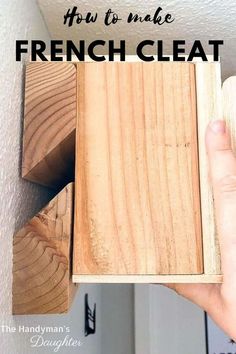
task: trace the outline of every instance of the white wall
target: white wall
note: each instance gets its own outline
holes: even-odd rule
[[[161,39],[166,42],[166,52],[172,51],[170,45],[172,39],[185,39],[187,44],[191,44],[193,40],[198,39],[205,41],[211,39],[221,39],[225,40],[225,45],[222,51],[223,78],[236,73],[236,48],[235,44],[236,34],[235,17],[236,19],[236,9],[235,0],[221,1],[223,0],[200,0],[196,1],[184,0],[180,1],[176,0],[164,0],[160,1],[152,0],[125,0],[121,1],[113,0],[93,0],[95,1],[83,0],[78,1],[70,0],[38,0],[42,11],[44,15],[50,32],[53,38],[66,39],[70,39],[76,42],[80,39],[91,41],[99,38],[103,39],[126,40],[128,54],[133,54],[137,43],[144,39],[151,39],[156,40]],[[168,25],[158,26],[151,23],[135,24],[127,24],[125,20],[130,12],[137,13],[141,15],[149,13],[153,15],[155,11],[160,6],[164,9],[163,14],[169,12],[174,16],[175,20],[172,24]],[[98,21],[94,24],[85,24],[75,25],[69,28],[63,25],[64,15],[69,7],[77,6],[79,11],[85,15],[87,11],[98,12]],[[112,26],[106,27],[102,22],[105,12],[110,8],[118,13],[123,20]]]
[[[101,334],[102,332],[101,342],[102,354],[135,354],[134,343],[134,289],[133,285],[127,284],[105,284],[102,286],[101,299],[102,316],[101,321]]]
[[[70,335],[81,340],[84,344],[79,354],[100,354],[100,340],[101,336],[99,332],[100,310],[100,286],[81,287],[70,314],[61,316],[11,316],[12,268],[12,235],[27,219],[35,214],[51,197],[50,191],[22,180],[20,176],[21,140],[22,126],[22,97],[24,65],[15,61],[15,39],[40,39],[49,40],[49,36],[36,4],[35,0],[0,0],[0,39],[1,53],[0,76],[0,154],[0,233],[1,237],[0,258],[0,348],[1,354],[30,354],[37,351],[33,351],[29,344],[30,335],[15,333],[16,334],[3,333],[1,325],[16,326],[20,325],[31,326],[58,326],[69,325],[71,330]],[[85,339],[83,335],[84,317],[84,294],[87,290],[92,297],[92,301],[96,301],[98,308],[98,332],[96,336],[92,336]],[[60,353],[65,354],[79,352],[74,348],[60,351]],[[40,348],[38,352],[43,353],[53,352],[48,348]],[[57,337],[49,335],[50,339]],[[60,340],[63,335],[59,335]]]
[[[236,343],[233,343],[227,335],[220,330],[210,318],[208,318],[208,332],[209,344],[208,348],[209,352],[208,354],[235,354],[236,352]]]
[[[177,295],[171,290],[159,285],[143,285],[139,284],[135,286],[135,340],[136,350],[135,354],[161,354],[165,353],[172,354],[206,354],[205,321],[203,311],[185,299]]]

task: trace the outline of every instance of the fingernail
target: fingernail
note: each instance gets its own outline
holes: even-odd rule
[[[210,122],[209,126],[211,130],[214,134],[224,134],[226,130],[226,126],[225,121],[221,120],[217,120]]]

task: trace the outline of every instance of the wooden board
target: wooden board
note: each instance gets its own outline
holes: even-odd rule
[[[26,72],[25,97],[24,128],[23,160],[22,165],[22,176],[28,180],[49,186],[55,189],[65,185],[74,179],[74,161],[76,110],[76,67],[71,63],[52,63],[31,63],[27,65]]]
[[[73,185],[69,184],[39,213],[32,219],[14,236],[13,243],[13,314],[37,314],[62,313],[67,312],[70,306],[76,287],[71,280],[71,257],[73,217]]]
[[[208,159],[205,147],[205,135],[207,126],[211,120],[219,119],[223,119],[222,108],[221,72],[221,68],[219,63],[196,63],[196,80],[197,102],[198,128],[198,135],[200,170],[200,183],[201,199],[202,221],[203,248],[204,252],[204,272],[207,274],[221,274],[221,263],[219,243],[216,227],[215,218],[213,194],[209,178]]]
[[[215,228],[213,196],[208,178],[208,166],[204,140],[206,126],[211,119],[221,119],[224,105],[224,116],[231,128],[233,145],[235,150],[235,107],[234,102],[235,78],[228,79],[223,86],[224,103],[222,101],[220,63],[170,64],[177,66],[188,65],[195,68],[195,78],[192,69],[191,84],[195,80],[198,123],[198,134],[200,166],[200,203],[202,227],[204,274],[200,275],[164,275],[172,273],[175,256],[168,263],[168,257],[162,251],[167,244],[162,243],[166,236],[159,232],[157,223],[160,216],[160,190],[153,190],[153,181],[158,169],[149,164],[151,155],[154,165],[157,161],[154,154],[155,144],[161,149],[159,142],[151,140],[155,138],[166,137],[165,129],[153,129],[153,120],[147,122],[147,117],[153,116],[156,108],[160,119],[161,108],[164,113],[171,94],[167,96],[168,88],[178,89],[171,84],[169,78],[179,79],[178,73],[169,71],[168,75],[159,76],[159,82],[163,89],[163,102],[158,101],[158,91],[153,76],[157,82],[158,74],[154,66],[167,66],[171,63],[160,64],[126,63],[90,64],[48,63],[32,63],[27,66],[26,74],[25,117],[23,164],[22,174],[28,179],[54,188],[58,188],[74,178],[75,132],[75,114],[81,115],[81,111],[77,112],[76,105],[82,97],[88,106],[90,99],[99,103],[89,108],[92,125],[92,114],[100,120],[93,126],[94,135],[105,123],[101,116],[101,102],[105,103],[103,110],[109,113],[106,128],[100,136],[105,139],[98,141],[97,157],[100,153],[100,145],[106,159],[105,164],[100,174],[95,175],[99,164],[91,167],[91,163],[85,168],[89,177],[90,188],[88,196],[96,190],[97,199],[101,194],[103,205],[91,206],[91,199],[84,208],[87,234],[83,232],[79,237],[75,233],[75,259],[83,257],[86,261],[81,269],[81,260],[74,262],[74,282],[218,282],[222,281],[218,236]],[[105,65],[130,65],[140,67],[149,65],[147,78],[151,81],[150,86],[132,70],[123,70],[117,69],[118,75],[111,70],[102,69],[107,78],[100,77],[100,69]],[[119,180],[119,187],[111,197],[112,188],[103,195],[103,189],[98,189],[106,183],[99,181],[110,172],[114,182]],[[100,86],[102,90],[91,89],[95,82],[92,77],[85,69],[87,65],[94,65],[95,77],[101,78]],[[94,210],[99,210],[102,223],[95,227],[93,217],[86,220]],[[78,92],[79,100],[76,95],[76,70],[78,66],[78,85],[80,90],[88,86],[91,92]],[[65,116],[66,102],[69,110],[66,115],[70,128],[63,126],[61,118]],[[133,88],[125,78],[131,76],[139,83]],[[171,108],[169,106],[165,121],[179,123],[171,118]],[[132,196],[131,191],[136,191],[135,198],[136,203],[131,204],[132,198],[127,202],[127,197]],[[97,232],[102,228],[106,230],[107,221],[112,234]],[[127,130],[125,120],[127,116],[138,117],[128,124]],[[141,114],[137,114],[143,103],[147,103],[142,112],[145,117],[142,122]],[[178,251],[175,241],[169,251],[172,255]],[[108,218],[104,221],[102,215],[107,213],[107,206],[113,206],[109,208]],[[129,169],[121,182],[121,171],[126,171],[128,165]],[[201,250],[198,243],[199,239],[194,239],[196,250]],[[165,150],[169,151],[168,158],[173,155],[169,146],[165,146]],[[159,173],[159,181],[163,182],[164,173]],[[119,195],[119,203],[110,198]],[[94,151],[90,147],[89,156],[94,157]],[[79,107],[85,117],[84,104]],[[128,153],[123,160],[123,154],[130,145]],[[116,175],[116,158],[120,169]],[[127,181],[127,177],[132,176],[131,170],[136,177]],[[77,177],[80,182],[80,170],[76,170]],[[79,250],[81,242],[85,243],[85,248]],[[56,98],[63,98],[60,107]],[[164,246],[158,247],[156,237]],[[192,201],[195,208],[197,199],[193,197]],[[81,145],[86,151],[87,146],[83,141]],[[178,127],[181,134],[183,120]],[[162,219],[166,223],[169,215],[165,213],[166,218]],[[119,151],[122,146],[122,155],[119,159]],[[160,151],[156,154],[159,164]],[[159,211],[159,217],[155,216],[155,210]],[[195,233],[197,223],[192,224]],[[148,147],[146,156],[143,146]],[[117,135],[117,126],[122,128]],[[128,144],[128,135],[133,143]],[[133,218],[136,210],[139,217]],[[97,101],[93,99],[92,95],[97,95]],[[167,240],[173,236],[168,232]],[[106,152],[108,142],[111,148]],[[167,179],[167,185],[171,184],[171,180]],[[111,87],[113,83],[117,84],[115,88]],[[125,113],[122,121],[121,112]],[[186,149],[186,156],[191,150]],[[127,210],[129,217],[124,217]],[[119,134],[125,132],[121,139]],[[145,162],[144,156],[150,158]],[[147,71],[139,69],[143,74]],[[170,84],[166,85],[166,77]],[[169,131],[168,140],[172,136]],[[179,148],[175,156],[179,156]],[[120,247],[121,241],[125,248]],[[134,163],[134,154],[137,159]],[[183,241],[181,236],[179,244]],[[132,227],[132,233],[128,232]],[[187,129],[193,128],[188,125]]]
[[[209,274],[211,275],[203,274],[199,275],[114,275],[73,275],[72,279],[74,283],[99,283],[103,284],[112,283],[114,284],[119,283],[151,284],[149,283],[156,284],[187,283],[191,284],[192,283],[223,283],[223,275],[217,275]]]
[[[231,138],[232,148],[235,153],[236,153],[236,100],[235,96],[236,92],[236,76],[235,76],[228,78],[223,84],[223,116],[226,121],[231,133]]]
[[[198,159],[195,80],[195,71],[194,64],[180,63],[91,63],[78,65],[78,107],[75,181],[76,185],[73,275],[78,279],[86,275],[133,275],[176,274],[199,274],[203,272]]]

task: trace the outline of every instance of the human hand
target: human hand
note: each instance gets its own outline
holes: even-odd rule
[[[206,145],[209,161],[211,183],[212,183],[215,204],[217,225],[220,241],[222,268],[224,279],[222,284],[168,284],[169,287],[175,290],[178,294],[183,296],[192,301],[204,309],[210,316],[232,339],[236,340],[236,158],[231,148],[230,136],[224,121],[219,120],[211,122],[206,131]]]

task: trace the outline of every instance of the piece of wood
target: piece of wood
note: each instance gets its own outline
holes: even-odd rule
[[[235,76],[228,78],[223,84],[223,116],[230,130],[231,136],[231,142],[233,151],[236,153],[236,101],[235,97],[236,89],[236,76]]]
[[[22,176],[28,180],[49,186],[55,189],[65,185],[74,179],[74,161],[76,110],[76,69],[73,63],[57,63],[47,62],[45,63],[31,63],[27,65],[26,70],[25,99],[24,124],[24,138],[23,151]]]
[[[213,196],[208,174],[208,160],[205,145],[205,135],[207,126],[211,120],[222,119],[222,102],[221,79],[221,69],[219,63],[196,63],[196,81],[197,103],[198,127],[198,140],[199,150],[200,172],[200,180],[202,220],[203,249],[204,253],[204,270],[205,274],[221,274],[221,264],[220,251],[218,237],[216,228]]]
[[[61,313],[67,312],[70,306],[76,287],[71,280],[71,265],[73,214],[73,184],[69,184],[40,212],[33,218],[14,236],[13,243],[13,314],[17,315],[22,314],[38,314]]]
[[[72,279],[74,283],[135,283],[146,284],[150,283],[155,284],[170,283],[168,284],[175,283],[223,283],[223,275],[213,275],[201,274],[199,275],[114,275],[73,275]]]
[[[223,91],[223,117],[227,124],[228,129],[229,127],[231,138],[231,143],[232,149],[236,157],[236,96],[235,98],[236,92],[236,76],[233,76],[229,78],[223,83],[222,93]]]
[[[199,274],[203,272],[198,159],[196,109],[195,76],[194,64],[183,63],[89,63],[78,65],[78,103],[76,161],[75,181],[76,185],[74,251],[73,269],[74,279],[85,279],[87,275],[114,275],[117,280],[119,275],[133,275],[129,281],[137,280],[134,275],[177,274]]]

